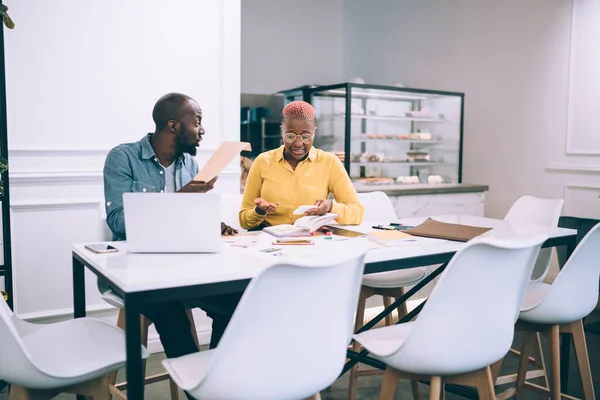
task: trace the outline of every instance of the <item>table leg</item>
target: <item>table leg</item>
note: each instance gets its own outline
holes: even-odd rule
[[[72,261],[73,285],[74,315],[74,318],[86,317],[85,285],[85,281],[84,266],[82,262],[74,256],[73,257]]]
[[[72,270],[73,290],[74,312],[74,318],[82,318],[86,317],[85,281],[85,275],[84,266],[82,262],[74,256],[72,258]],[[81,395],[77,395],[76,400],[85,400],[85,396]]]
[[[132,299],[131,295],[125,295],[125,324],[126,346],[126,368],[127,390],[127,397],[130,399],[143,400],[144,396],[144,373],[142,364],[141,343],[140,314],[139,303]]]

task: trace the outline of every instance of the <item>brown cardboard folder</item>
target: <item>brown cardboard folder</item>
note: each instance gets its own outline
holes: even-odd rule
[[[415,236],[443,239],[455,241],[466,242],[492,229],[492,228],[470,226],[457,224],[445,223],[428,218],[425,222],[413,228],[403,231],[406,233]]]

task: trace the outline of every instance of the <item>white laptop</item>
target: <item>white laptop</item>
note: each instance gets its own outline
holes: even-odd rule
[[[188,193],[136,193],[123,194],[124,214],[128,251],[136,253],[216,253],[220,252],[222,247],[221,228],[220,195],[214,194]]]

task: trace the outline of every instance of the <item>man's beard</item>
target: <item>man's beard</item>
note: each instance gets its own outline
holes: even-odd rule
[[[197,155],[197,148],[195,143],[190,145],[191,144],[186,143],[185,141],[187,137],[187,132],[185,127],[182,123],[181,125],[181,129],[180,134],[182,139],[181,150],[182,153],[187,153],[193,156]]]

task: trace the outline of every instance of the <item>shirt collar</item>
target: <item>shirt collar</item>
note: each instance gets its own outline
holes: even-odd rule
[[[152,146],[150,142],[151,136],[152,138],[152,133],[148,133],[141,141],[141,155],[143,159],[149,159],[155,157],[156,157],[156,155]]]
[[[282,145],[275,151],[277,161],[279,162],[283,160],[284,160],[284,151],[285,147]],[[313,147],[310,148],[307,159],[311,161],[311,162],[315,161],[315,160],[317,156],[317,151],[318,150]]]

